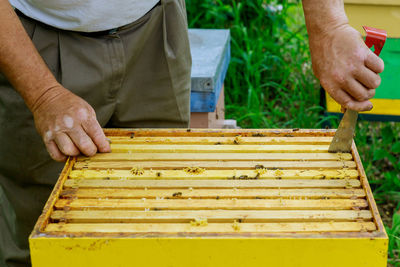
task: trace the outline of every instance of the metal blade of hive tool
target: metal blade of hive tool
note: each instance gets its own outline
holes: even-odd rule
[[[359,112],[347,109],[345,112],[343,117],[333,139],[329,147],[329,152],[333,153],[338,152],[342,152],[342,153],[351,151],[352,140],[353,140],[356,124]]]

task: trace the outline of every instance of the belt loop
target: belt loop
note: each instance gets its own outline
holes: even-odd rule
[[[116,34],[119,30],[119,28],[116,28],[112,29],[108,31],[108,35],[112,35]]]

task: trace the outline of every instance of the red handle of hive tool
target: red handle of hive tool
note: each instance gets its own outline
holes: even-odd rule
[[[366,45],[370,48],[375,47],[375,51],[374,52],[378,57],[385,43],[387,37],[387,33],[385,30],[373,28],[371,27],[363,26],[363,27],[366,32],[366,37],[365,41]]]

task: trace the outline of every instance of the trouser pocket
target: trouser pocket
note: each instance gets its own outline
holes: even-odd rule
[[[162,0],[163,14],[163,34],[164,40],[163,44],[170,75],[179,110],[182,118],[182,121],[189,122],[190,114],[190,98],[191,68],[192,62],[190,50],[185,2],[178,0]]]

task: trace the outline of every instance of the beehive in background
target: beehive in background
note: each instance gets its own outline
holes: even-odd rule
[[[347,266],[386,267],[387,237],[355,146],[349,154],[333,154],[326,152],[334,132],[329,130],[165,130],[107,130],[106,134],[112,141],[112,153],[100,154],[90,158],[80,157],[71,159],[66,165],[29,240],[33,266],[196,266]]]
[[[400,121],[400,90],[398,90],[398,77],[400,77],[400,0],[344,0],[346,13],[349,19],[349,23],[365,37],[365,33],[362,28],[363,25],[386,30],[388,35],[385,45],[381,52],[380,57],[385,61],[385,70],[381,75],[382,81],[381,85],[376,91],[375,97],[371,100],[374,106],[373,110],[366,112],[362,112],[361,116],[367,119],[378,120],[389,120]],[[340,113],[340,106],[326,93],[327,111],[333,113]]]

